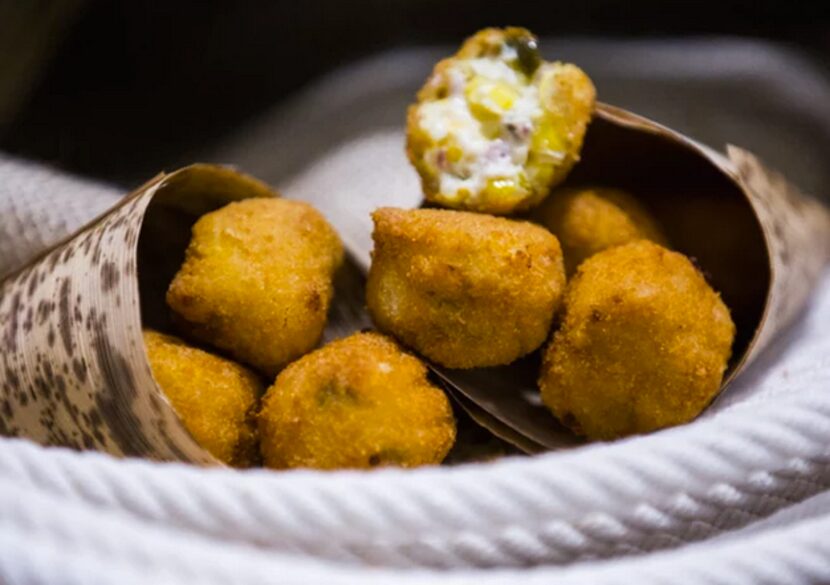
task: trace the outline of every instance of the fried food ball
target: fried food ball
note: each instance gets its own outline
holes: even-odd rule
[[[645,208],[633,197],[622,190],[600,187],[586,187],[557,190],[534,212],[534,217],[557,236],[562,246],[567,274],[571,275],[585,259],[605,249],[645,238],[665,246],[666,240],[657,222]]]
[[[144,340],[153,376],[187,429],[196,441],[220,461],[235,467],[249,467],[259,462],[258,439],[255,415],[264,387],[257,375],[243,366],[188,345],[178,338],[145,329]]]
[[[587,75],[575,65],[543,61],[538,51],[535,37],[523,28],[487,28],[466,40],[457,54],[438,63],[407,113],[407,154],[421,177],[424,192],[428,200],[447,207],[497,214],[507,214],[531,207],[544,199],[552,186],[561,182],[579,159],[584,135],[594,109],[596,90]]]
[[[190,336],[226,351],[236,359],[273,376],[286,364],[313,348],[321,337],[333,291],[333,273],[342,261],[342,246],[335,232],[319,212],[305,203],[276,198],[256,198],[235,202],[201,217],[193,227],[191,239],[183,266],[175,276],[167,292],[167,301],[177,319]]]
[[[564,291],[565,277],[561,249],[555,237],[542,227],[529,223],[466,212],[428,209],[410,210],[383,208],[374,213],[374,248],[367,286],[367,307],[378,328],[391,334],[429,359],[450,368],[470,368],[508,364],[539,347],[545,340]]]
[[[259,418],[262,454],[266,466],[279,469],[302,467],[325,469],[395,466],[410,467],[440,463],[453,445],[457,427],[446,394],[427,380],[427,369],[421,361],[406,353],[392,340],[377,333],[359,333],[328,344],[289,365],[267,391]]]
[[[728,308],[688,258],[645,239],[603,251],[586,260],[579,268],[566,293],[562,324],[546,350],[540,378],[541,395],[545,405],[567,426],[588,438],[609,439],[684,423],[698,415],[717,394],[731,351],[735,330]]]

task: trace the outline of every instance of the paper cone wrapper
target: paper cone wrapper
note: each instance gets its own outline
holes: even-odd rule
[[[0,351],[2,355],[2,385],[0,389],[0,435],[27,437],[44,444],[105,451],[117,455],[216,465],[216,460],[193,440],[153,379],[142,340],[142,327],[173,331],[163,294],[184,257],[192,224],[202,215],[234,200],[275,195],[266,185],[229,169],[207,165],[196,165],[157,177],[124,199],[117,207],[0,284]],[[830,254],[830,216],[825,207],[805,196],[746,151],[730,146],[725,156],[655,122],[601,103],[586,139],[581,160],[566,183],[611,185],[636,193],[664,226],[672,247],[692,257],[730,308],[738,330],[723,388],[739,374],[800,314]],[[527,452],[569,447],[580,443],[542,406],[536,386],[539,356],[530,356],[507,367],[460,371],[432,367],[458,402],[478,423]],[[326,341],[366,326],[361,276],[353,264],[339,275]],[[368,256],[368,250],[352,250],[354,257]]]
[[[753,154],[730,145],[725,155],[650,120],[612,106],[600,104],[586,137],[581,160],[568,179],[566,185],[595,184],[619,187],[636,194],[656,216],[668,236],[671,247],[693,258],[730,309],[738,331],[721,391],[756,359],[777,335],[786,329],[803,309],[830,255],[830,216],[826,207],[801,193],[781,175],[768,169]],[[579,442],[542,406],[536,385],[539,361],[532,356],[510,366],[464,371],[433,367],[451,391],[463,397],[459,404],[474,404],[467,413],[496,434],[528,452],[569,447]],[[511,439],[518,433],[523,437],[521,441]]]
[[[183,258],[193,222],[201,215],[234,200],[275,195],[266,185],[224,167],[196,165],[157,177],[121,201],[119,205],[0,284],[0,358],[2,365],[0,396],[0,435],[27,437],[42,444],[103,451],[119,456],[131,456],[217,465],[217,461],[193,440],[154,380],[143,343],[142,325],[163,328],[169,317],[163,300],[166,287]]]

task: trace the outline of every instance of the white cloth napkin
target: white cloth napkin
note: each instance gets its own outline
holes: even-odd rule
[[[488,465],[369,473],[335,473],[208,470],[42,448],[20,439],[0,439],[0,582],[13,584],[78,583],[514,583],[830,583],[830,311],[830,275],[825,276],[804,316],[696,423],[645,437],[530,458],[511,458]],[[417,201],[417,181],[403,159],[400,129],[395,127],[403,92],[376,93],[366,112],[345,118],[341,107],[352,99],[365,100],[353,71],[320,84],[300,101],[210,155],[278,184],[288,196],[312,200],[333,221],[353,248],[368,249],[367,211],[392,197]],[[105,185],[68,177],[44,167],[0,156],[0,275],[14,269],[112,204],[120,194]],[[410,84],[406,58],[386,64],[386,78]],[[374,78],[378,69],[356,72]]]

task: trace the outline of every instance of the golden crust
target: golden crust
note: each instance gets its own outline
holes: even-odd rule
[[[251,371],[231,361],[190,346],[178,338],[145,329],[144,340],[154,378],[194,439],[220,461],[235,467],[248,467],[256,464],[259,459],[255,413],[264,388],[259,378]]]
[[[386,465],[409,467],[440,463],[452,447],[456,433],[455,422],[448,399],[442,391],[428,381],[426,367],[419,360],[403,351],[391,339],[376,333],[360,333],[331,343],[307,355],[285,368],[267,391],[259,418],[259,426],[262,438],[261,449],[266,466],[279,469],[306,467],[321,469],[364,468]]]
[[[306,203],[274,198],[261,198],[235,202],[202,217],[193,227],[193,233],[184,264],[174,278],[167,292],[167,302],[189,335],[228,352],[237,359],[255,367],[269,375],[275,375],[284,365],[313,348],[322,334],[333,292],[332,276],[342,260],[342,246],[336,234],[320,213]]]
[[[666,246],[666,239],[656,220],[637,200],[627,193],[618,189],[599,187],[557,189],[534,213],[534,218],[556,235],[562,245],[567,274],[572,274],[585,259],[602,250],[641,239],[650,240]]]
[[[443,210],[406,210],[383,208],[372,214],[375,224],[372,263],[367,284],[367,305],[376,325],[429,359],[448,367],[467,368],[507,364],[539,347],[545,340],[566,285],[560,243],[546,230],[533,224],[471,213]]]
[[[562,325],[547,348],[540,378],[542,400],[563,423],[589,438],[606,439],[646,432],[689,421],[699,414],[717,393],[730,355],[735,329],[727,307],[686,257],[644,240],[605,250],[586,260],[579,268],[566,293]]]

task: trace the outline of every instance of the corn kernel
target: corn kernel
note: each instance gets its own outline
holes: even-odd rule
[[[463,150],[459,146],[455,145],[450,145],[447,149],[446,153],[447,159],[450,163],[455,163],[461,160],[463,154]]]
[[[473,115],[480,119],[486,119],[500,116],[512,107],[518,96],[518,91],[506,82],[476,77],[467,84],[465,91],[465,96]]]
[[[485,198],[494,201],[511,199],[515,197],[520,188],[516,180],[512,178],[490,178],[487,181],[484,191]]]
[[[567,147],[561,125],[555,121],[549,118],[541,120],[531,139],[531,151],[540,160],[547,160],[550,162],[558,162],[564,157]]]

